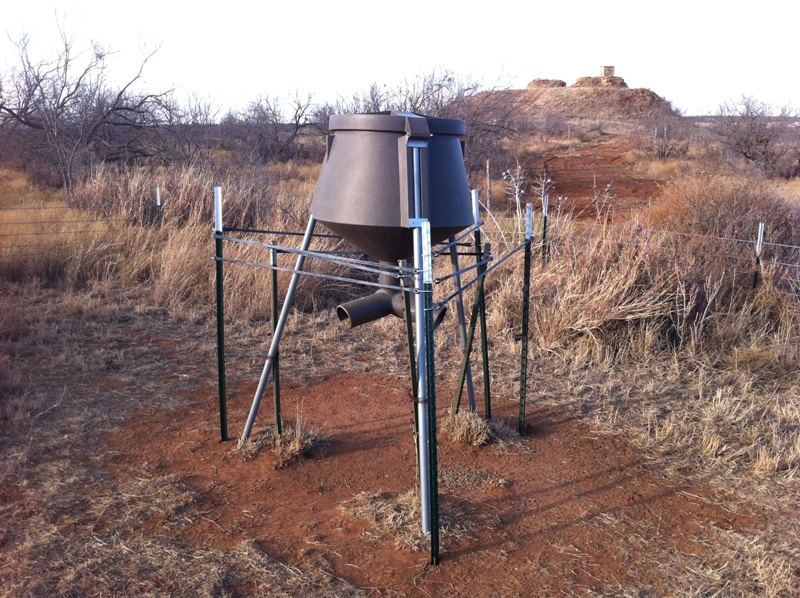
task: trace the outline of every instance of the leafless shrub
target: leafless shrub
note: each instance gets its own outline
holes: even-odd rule
[[[349,97],[342,97],[334,104],[323,105],[317,109],[315,117],[318,128],[324,132],[328,131],[328,120],[331,114],[393,110],[408,111],[434,117],[464,119],[467,124],[467,137],[465,141],[466,163],[469,171],[483,168],[488,158],[497,164],[506,163],[511,156],[507,148],[507,140],[515,137],[523,122],[520,116],[520,103],[516,98],[503,93],[504,89],[498,86],[488,87],[467,77],[461,76],[451,70],[432,70],[405,81],[390,89],[375,82],[363,92],[358,92]]]
[[[684,156],[688,150],[694,130],[693,123],[682,116],[674,114],[665,114],[663,115],[654,115],[644,119],[640,123],[640,131],[637,139],[638,145],[651,159],[663,161]]]
[[[753,248],[749,244],[733,241],[756,239],[759,223],[765,223],[767,232],[766,240],[773,244],[796,245],[800,236],[800,216],[777,193],[773,184],[762,179],[719,175],[710,177],[696,176],[684,177],[666,185],[661,196],[644,214],[644,221],[650,228],[670,231],[684,235],[680,245],[682,253],[690,260],[692,255],[702,254],[706,260],[719,264],[730,263],[730,255],[745,260],[752,260]],[[786,258],[784,250],[774,246],[769,257]]]
[[[29,37],[23,36],[16,44],[20,63],[8,73],[9,84],[0,97],[0,118],[5,126],[27,128],[30,134],[26,135],[56,168],[69,198],[85,173],[94,165],[101,162],[129,162],[146,157],[152,157],[160,151],[151,134],[160,122],[163,94],[136,94],[130,89],[140,79],[151,54],[142,61],[137,73],[121,86],[115,87],[109,81],[107,60],[109,51],[93,43],[81,53],[67,34],[60,30],[60,47],[55,57],[40,59],[33,55]]]
[[[790,135],[797,122],[797,113],[786,106],[776,111],[770,104],[762,102],[751,96],[742,96],[738,101],[723,103],[719,108],[711,125],[711,129],[724,149],[734,158],[756,166],[766,174],[772,176],[780,174],[788,168],[792,169],[797,166],[791,157]],[[788,156],[790,164],[784,164]]]

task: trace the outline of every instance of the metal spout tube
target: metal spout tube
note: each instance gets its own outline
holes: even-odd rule
[[[350,328],[374,321],[394,313],[393,296],[396,293],[382,289],[370,295],[339,305],[336,309],[337,315],[340,321],[347,321]]]
[[[339,305],[336,309],[337,315],[340,321],[347,321],[350,329],[371,322],[390,315],[403,319],[405,309],[403,296],[399,286],[399,279],[386,273],[380,273],[379,278],[379,284],[396,287],[396,290],[382,288],[368,296],[359,298]],[[443,321],[447,311],[446,307],[434,309],[434,325],[436,326]],[[415,315],[415,309],[412,303],[411,313],[412,319]]]

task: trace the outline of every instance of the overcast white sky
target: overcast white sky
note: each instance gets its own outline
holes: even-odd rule
[[[5,3],[1,10],[0,57],[4,71],[17,58],[14,42],[25,32],[42,57],[50,56],[58,41],[58,23],[80,49],[93,40],[116,53],[111,65],[120,80],[132,76],[145,53],[159,48],[145,69],[143,89],[152,92],[175,88],[180,98],[195,94],[224,109],[241,109],[260,95],[276,97],[310,93],[320,102],[367,88],[373,81],[390,86],[435,69],[447,69],[485,83],[523,87],[534,78],[564,79],[570,85],[579,77],[598,75],[600,65],[613,65],[630,87],[647,87],[690,115],[713,113],[722,102],[750,95],[773,105],[800,108],[800,77],[798,71],[800,4],[797,0],[762,0],[745,4],[714,0],[675,0],[668,2],[562,0],[545,3],[516,0],[393,2],[357,0],[268,0],[259,2],[236,0],[209,3],[142,0],[127,3],[93,0],[30,0]]]

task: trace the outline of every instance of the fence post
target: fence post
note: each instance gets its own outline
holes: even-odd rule
[[[533,207],[529,202],[526,206],[526,224],[525,237],[522,310],[521,364],[520,369],[520,396],[519,419],[519,433],[524,434],[526,409],[527,377],[529,321],[530,283],[531,256]]]
[[[157,186],[156,191],[156,222],[159,227],[161,227],[163,223],[163,208],[161,198],[161,193],[160,186]]]
[[[486,314],[484,275],[487,269],[486,264],[477,266],[477,274],[480,278],[476,294],[481,332],[481,340],[484,392],[485,416],[486,420],[491,420],[491,406],[490,379]],[[479,226],[474,233],[476,259],[479,265],[484,260],[484,248],[481,237],[481,230]],[[472,190],[472,196],[474,217],[476,225],[480,223],[478,191]],[[486,244],[486,254],[491,253],[490,245]]]
[[[219,399],[221,441],[228,441],[225,362],[224,339],[224,303],[223,280],[223,246],[222,237],[223,231],[222,208],[222,192],[221,187],[214,187],[215,217],[215,232],[216,288],[217,336]]]
[[[755,249],[755,266],[752,289],[757,288],[763,248],[763,240],[765,223],[759,223],[757,239]]]
[[[271,304],[271,319],[273,336],[275,335],[278,325],[278,312],[279,308],[278,293],[278,250],[274,247],[270,249],[270,263],[273,268],[271,272],[272,299]],[[274,414],[276,430],[278,436],[282,436],[281,408],[280,385],[280,367],[279,350],[276,350],[275,359],[272,372],[273,380],[273,392]]]
[[[549,194],[544,194],[542,200],[543,219],[542,230],[542,256],[543,262],[547,262],[549,258],[549,250],[547,242],[548,222],[549,200]]]

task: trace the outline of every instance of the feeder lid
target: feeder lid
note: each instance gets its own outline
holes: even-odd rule
[[[454,135],[461,136],[466,135],[467,128],[465,120],[431,117],[410,112],[394,111],[379,112],[358,114],[338,114],[330,116],[329,125],[329,131],[352,130],[406,133],[413,137],[429,137],[433,135]]]

